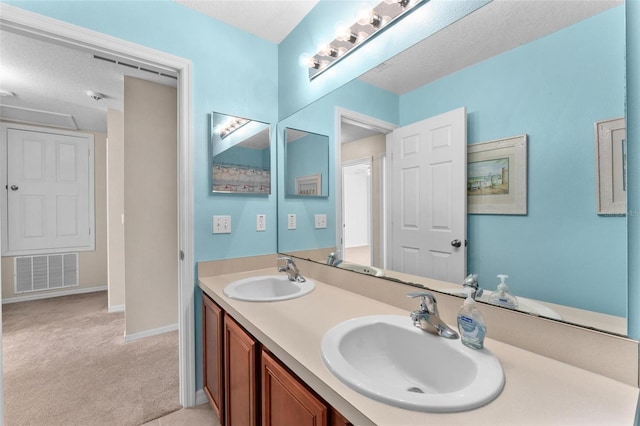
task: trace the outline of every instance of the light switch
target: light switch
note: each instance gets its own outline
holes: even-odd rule
[[[223,216],[213,215],[213,234],[222,233],[231,233],[231,216]]]
[[[256,220],[256,231],[265,231],[266,229],[266,215],[264,214],[258,214]]]
[[[295,230],[296,228],[296,214],[288,214],[288,229],[291,230]]]

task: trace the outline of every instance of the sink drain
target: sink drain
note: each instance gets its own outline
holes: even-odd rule
[[[417,393],[424,393],[420,388],[416,387],[411,387],[407,389],[407,391]]]

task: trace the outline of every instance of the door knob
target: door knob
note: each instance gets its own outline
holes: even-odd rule
[[[460,240],[456,239],[452,241],[451,242],[451,246],[458,248],[460,248],[462,244]]]
[[[13,185],[10,187],[12,191],[16,191],[20,188],[16,185]]]

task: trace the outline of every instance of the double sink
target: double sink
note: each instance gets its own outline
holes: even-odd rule
[[[458,340],[447,339],[424,331],[414,326],[409,315],[375,315],[354,318],[337,324],[326,332],[321,343],[321,356],[328,369],[347,386],[368,397],[392,405],[412,410],[434,412],[455,412],[477,408],[495,399],[501,393],[504,383],[504,374],[499,360],[487,349],[476,350],[466,347]],[[233,282],[225,287],[224,294],[229,298],[252,302],[275,302],[304,296],[314,291],[315,283],[311,280],[301,282],[290,281],[286,275],[263,275]]]

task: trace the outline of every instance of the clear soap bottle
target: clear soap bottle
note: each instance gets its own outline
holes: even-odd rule
[[[484,340],[486,333],[486,327],[480,310],[477,308],[475,300],[470,296],[471,292],[470,289],[466,289],[467,297],[464,302],[457,315],[457,323],[462,343],[467,346],[474,349],[482,349],[484,346]]]
[[[489,303],[513,309],[518,309],[518,303],[517,298],[510,293],[509,288],[505,282],[509,275],[496,275],[500,280],[496,291],[492,292],[488,299]]]

